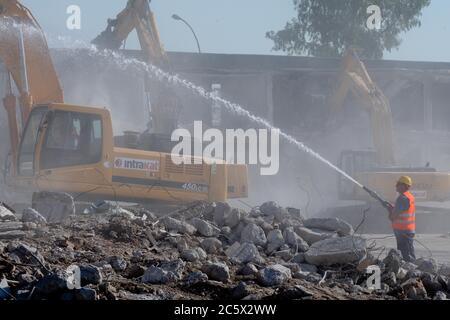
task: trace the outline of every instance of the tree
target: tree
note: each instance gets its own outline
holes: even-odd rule
[[[431,0],[293,0],[297,13],[297,17],[288,22],[283,30],[277,32],[271,31],[266,33],[266,37],[274,41],[273,51],[286,51],[288,55],[301,54],[320,57],[330,57],[341,56],[347,48],[352,47],[360,49],[360,55],[365,58],[374,58],[381,59],[385,50],[391,51],[401,44],[400,34],[421,25],[420,19],[422,10],[430,4]],[[376,30],[367,27],[367,22],[371,15],[368,11],[370,5],[377,5],[381,10],[381,28]]]

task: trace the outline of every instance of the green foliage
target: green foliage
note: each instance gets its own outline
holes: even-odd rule
[[[293,0],[297,13],[297,17],[288,22],[283,30],[277,32],[271,31],[266,33],[266,37],[274,41],[274,50],[281,50],[290,55],[303,54],[320,57],[330,57],[341,56],[347,47],[355,47],[361,49],[360,56],[367,58],[382,58],[384,50],[390,51],[398,47],[401,42],[400,34],[421,25],[420,19],[422,10],[430,4],[431,0]],[[377,5],[381,8],[382,20],[381,30],[368,30],[366,23],[370,15],[366,9],[371,5]]]

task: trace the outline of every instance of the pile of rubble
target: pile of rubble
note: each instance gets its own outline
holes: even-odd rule
[[[61,299],[65,300],[130,299],[134,300],[175,299],[440,299],[447,299],[450,287],[450,266],[438,266],[434,260],[418,260],[416,264],[403,262],[398,251],[392,250],[383,261],[373,258],[364,239],[355,235],[350,224],[335,218],[321,219],[303,219],[299,210],[281,207],[272,201],[248,211],[232,208],[226,203],[195,203],[168,213],[153,212],[141,206],[121,208],[112,203],[102,202],[84,208],[81,214],[74,214],[77,210],[69,195],[48,201],[49,197],[33,200],[33,208],[25,209],[21,215],[0,204],[0,299]],[[367,288],[367,279],[372,275],[366,272],[368,266],[377,266],[381,273],[379,287]]]

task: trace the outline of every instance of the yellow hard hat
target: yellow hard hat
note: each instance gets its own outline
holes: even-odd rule
[[[412,181],[411,177],[407,176],[403,176],[399,178],[398,183],[401,183],[406,185],[410,187],[412,186]]]

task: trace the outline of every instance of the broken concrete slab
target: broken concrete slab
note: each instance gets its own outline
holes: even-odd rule
[[[267,251],[269,254],[277,250],[282,246],[285,244],[285,240],[284,240],[282,232],[278,229],[273,229],[275,230],[270,231],[267,236]]]
[[[299,226],[294,229],[297,234],[309,244],[307,245],[312,245],[313,243],[333,237],[337,237],[338,236],[337,232],[333,231],[329,231],[323,230],[319,231],[319,229],[311,229],[304,227],[299,227]]]
[[[201,235],[205,237],[214,237],[220,234],[220,229],[206,221],[198,218],[193,218],[190,222],[197,230],[197,232]]]
[[[0,203],[0,222],[11,221],[16,221],[17,219],[16,214],[15,216],[14,211],[5,204],[1,202]]]
[[[215,207],[214,209],[213,218],[214,222],[220,227],[225,226],[225,222],[226,216],[230,213],[232,209],[228,203],[218,202]]]
[[[39,253],[38,249],[28,245],[24,243],[10,243],[7,248],[9,255],[14,261],[25,264],[37,264],[44,265],[45,263],[43,256]]]
[[[450,277],[450,264],[444,264],[440,266],[438,272],[441,275],[448,277]]]
[[[246,243],[244,242],[253,243],[258,246],[263,246],[267,243],[267,239],[264,230],[260,227],[253,223],[249,223],[242,231],[241,236],[241,243]]]
[[[193,262],[206,259],[207,255],[205,251],[201,248],[197,248],[183,250],[180,255],[180,257],[184,260],[189,262]]]
[[[402,261],[402,259],[400,251],[393,249],[391,249],[386,257],[383,261],[386,267],[387,271],[392,272],[397,275],[398,272],[401,267]]]
[[[247,263],[239,269],[238,269],[237,273],[238,275],[247,276],[252,276],[256,274],[257,274],[258,270],[255,265],[251,263]]]
[[[159,266],[163,269],[167,271],[172,272],[179,281],[182,277],[182,275],[186,266],[186,264],[183,260],[179,259],[176,260],[168,261],[161,262]]]
[[[261,263],[265,260],[261,256],[255,244],[246,242],[247,243],[240,244],[236,242],[234,245],[227,249],[226,253],[227,255],[233,263],[242,264],[253,262],[256,263]]]
[[[1,222],[0,225],[0,240],[8,240],[21,239],[25,237],[26,237],[27,233],[23,230],[24,228],[24,224],[20,222],[15,222],[10,221],[6,222]]]
[[[279,264],[269,266],[261,270],[258,274],[258,279],[261,284],[268,287],[281,285],[286,281],[292,278],[291,270],[290,269]]]
[[[415,261],[415,263],[420,271],[431,273],[437,273],[438,269],[437,261],[433,258],[428,259],[420,258]]]
[[[173,273],[169,271],[163,269],[159,267],[154,266],[150,266],[145,272],[142,278],[142,282],[144,283],[157,284],[167,284],[167,283],[176,281],[177,279]]]
[[[22,217],[22,222],[26,223],[27,222],[35,223],[39,225],[48,223],[47,222],[47,219],[34,209],[32,208],[27,208],[23,210]]]
[[[243,217],[244,215],[242,211],[238,209],[234,208],[236,209],[232,209],[230,213],[225,217],[225,223],[228,227],[233,228],[235,228],[239,223]]]
[[[275,202],[274,201],[270,201],[262,204],[259,208],[259,209],[263,215],[267,215],[272,216],[274,217],[276,221],[281,222],[286,218],[288,217],[288,212],[282,207]]]
[[[18,230],[14,230],[12,231],[0,232],[0,240],[9,240],[22,239],[26,237],[27,235],[27,233],[23,231]]]
[[[119,272],[121,272],[127,269],[128,264],[126,260],[121,257],[117,256],[113,256],[109,258],[108,261],[114,270],[114,271]]]
[[[68,289],[69,278],[68,274],[62,271],[59,271],[52,273],[45,276],[36,283],[35,287],[36,293],[43,295],[49,295],[57,293],[62,293]]]
[[[4,222],[0,223],[0,232],[3,232],[17,230],[22,230],[23,228],[23,223],[21,222],[14,222],[8,221],[10,222]]]
[[[230,271],[228,267],[225,263],[217,262],[207,262],[207,263],[203,265],[202,270],[208,277],[209,279],[218,281],[223,282],[227,282],[230,278]]]
[[[32,199],[32,208],[38,212],[50,223],[59,223],[63,222],[71,216],[75,215],[75,205],[74,200],[72,196],[66,193],[48,192],[34,192]]]
[[[305,260],[310,264],[318,266],[327,266],[337,264],[345,264],[357,262],[366,256],[366,242],[363,238],[351,236],[346,236],[348,237],[326,239],[315,243],[305,253]]]
[[[166,217],[161,220],[161,222],[165,227],[168,231],[172,231],[177,232],[183,234],[187,234],[192,235],[196,232],[196,228],[187,222],[178,220],[171,217]]]
[[[222,242],[216,238],[207,238],[203,240],[202,241],[200,245],[207,253],[211,254],[215,254],[221,250],[222,248]]]
[[[198,283],[203,283],[208,281],[209,280],[207,275],[205,273],[198,271],[194,272],[192,272],[187,275],[183,280],[183,283],[187,286],[192,286]]]
[[[90,284],[97,285],[101,284],[103,281],[103,276],[101,270],[97,267],[93,265],[81,265],[83,266],[79,266],[81,282],[82,287]]]
[[[312,218],[304,220],[304,227],[309,228],[321,229],[331,231],[336,231],[341,236],[345,236],[352,235],[354,231],[352,226],[348,223],[338,218]]]
[[[298,251],[299,252],[306,252],[309,248],[309,246],[306,241],[301,238],[298,234],[294,232],[294,228],[293,227],[289,227],[284,230],[283,235],[284,238],[287,244]]]

